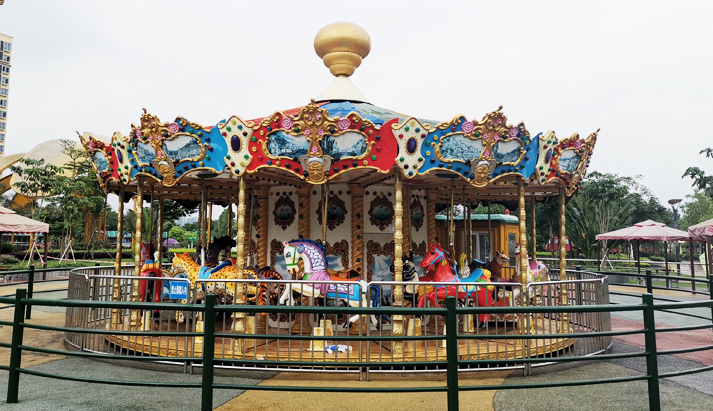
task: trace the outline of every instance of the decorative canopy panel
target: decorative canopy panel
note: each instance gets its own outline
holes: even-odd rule
[[[238,116],[232,116],[212,126],[202,126],[179,116],[173,122],[163,122],[144,110],[138,126],[133,125],[127,138],[116,132],[108,144],[86,132],[81,138],[104,189],[114,190],[120,185],[135,186],[138,179],[165,190],[200,184],[208,177],[217,177],[226,187],[236,182],[235,176],[249,175],[281,184],[301,185],[334,182],[358,184],[364,186],[380,182],[400,171],[407,184],[436,189],[455,184],[479,195],[502,194],[504,198],[512,195],[512,190],[500,187],[524,177],[528,192],[541,198],[557,193],[562,186],[569,197],[579,190],[592,154],[598,130],[583,140],[577,133],[561,141],[550,131],[532,136],[523,123],[509,124],[501,106],[478,121],[459,115],[446,122],[431,121],[403,115],[349,97],[355,90],[341,91],[344,85],[338,85],[326,90],[322,95],[345,96],[337,101],[314,101],[302,107],[276,112],[268,117],[247,121]],[[316,50],[333,73],[345,81],[370,50],[370,41],[363,29],[343,22],[319,33],[315,42]]]

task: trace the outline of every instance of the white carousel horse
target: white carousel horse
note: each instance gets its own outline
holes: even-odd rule
[[[295,305],[291,294],[295,291],[307,297],[318,297],[338,299],[353,307],[369,307],[366,295],[369,285],[359,277],[352,279],[346,279],[330,275],[327,271],[326,257],[320,245],[308,240],[297,240],[299,241],[284,242],[284,256],[287,269],[295,279],[298,275],[298,261],[302,259],[304,266],[303,275],[299,280],[308,281],[333,281],[335,284],[304,284],[290,283],[286,284],[285,290],[279,300],[279,304]],[[351,317],[345,327],[347,327],[358,319],[360,315],[358,314]],[[348,281],[354,284],[344,284]]]

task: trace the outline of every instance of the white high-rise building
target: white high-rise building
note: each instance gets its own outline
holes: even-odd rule
[[[0,157],[4,156],[5,152],[6,132],[8,112],[10,74],[11,62],[12,37],[0,33]]]

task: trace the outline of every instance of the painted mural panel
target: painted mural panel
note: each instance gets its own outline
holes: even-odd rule
[[[448,136],[443,138],[440,149],[441,156],[445,159],[457,159],[463,161],[471,160],[480,157],[484,149],[484,146],[481,139],[471,139],[459,134]]]
[[[581,161],[581,156],[573,149],[568,149],[563,151],[560,157],[559,163],[559,167],[561,171],[569,172],[570,173],[575,171],[578,167]]]
[[[522,151],[522,143],[518,140],[514,140],[506,141],[500,140],[494,145],[493,150],[493,158],[499,163],[517,163],[521,155]]]
[[[184,159],[198,158],[201,154],[201,147],[195,138],[185,135],[181,135],[171,140],[165,139],[162,142],[162,149],[167,157],[177,162]]]
[[[365,139],[361,134],[354,132],[347,132],[337,137],[333,137],[328,135],[323,138],[320,145],[324,154],[333,157],[331,158],[359,157],[365,153],[367,147]]]
[[[307,154],[310,144],[304,135],[293,136],[283,131],[279,130],[271,134],[270,134],[267,145],[267,149],[270,154],[277,157],[298,157]]]

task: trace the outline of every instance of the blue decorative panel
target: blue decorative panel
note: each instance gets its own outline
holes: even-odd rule
[[[522,146],[521,142],[517,140],[513,140],[507,141],[500,140],[494,145],[493,150],[493,158],[499,163],[517,163],[520,157],[522,150]]]
[[[195,138],[185,135],[181,135],[171,140],[165,139],[162,142],[162,149],[167,157],[177,162],[181,160],[190,159],[200,157],[201,153],[201,147]]]
[[[148,143],[136,143],[136,154],[140,163],[146,164],[150,164],[155,158],[155,151],[153,147]]]

